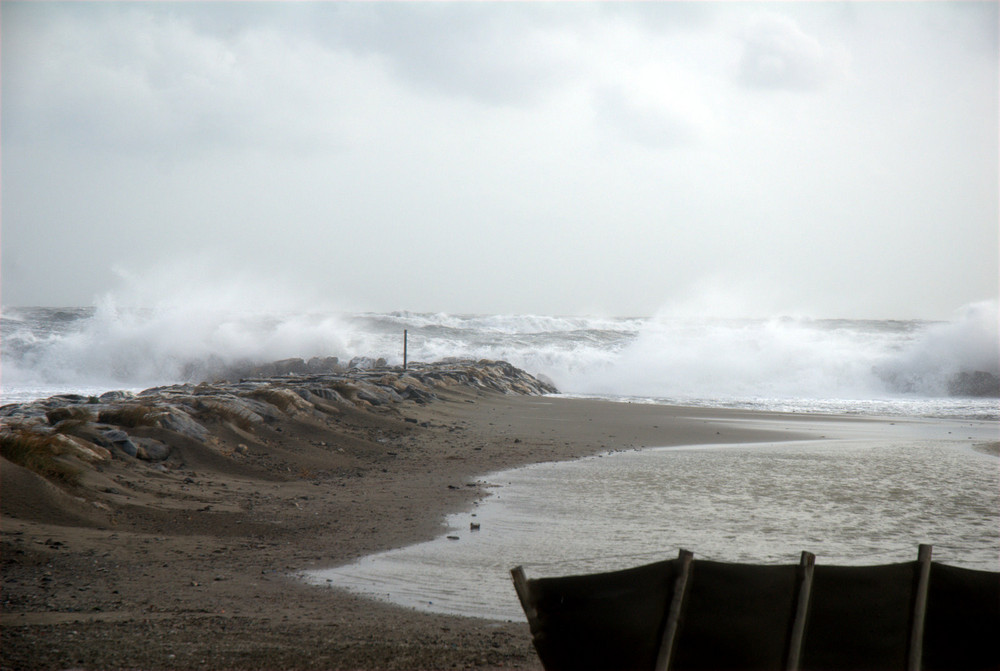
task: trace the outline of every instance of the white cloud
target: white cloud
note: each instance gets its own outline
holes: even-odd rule
[[[34,26],[29,35],[21,35],[25,57],[12,68],[16,93],[3,109],[17,127],[12,141],[29,141],[35,144],[71,144],[83,151],[107,152],[183,159],[213,151],[314,152],[321,149],[334,150],[357,137],[369,122],[361,108],[383,104],[374,85],[381,75],[377,66],[345,51],[336,52],[265,27],[251,27],[230,36],[201,32],[191,20],[126,6],[121,14],[99,15],[75,22],[57,16],[51,25]]]
[[[695,117],[691,117],[674,107],[669,100],[638,97],[620,87],[608,86],[597,91],[595,97],[595,106],[598,120],[613,127],[621,132],[624,137],[642,146],[657,148],[684,146],[698,139],[699,125]],[[680,101],[679,107],[683,107],[684,101]]]
[[[568,20],[565,9],[555,4],[432,3],[376,4],[356,7],[346,3],[335,8],[320,5],[315,11],[317,19],[309,33],[316,42],[337,49],[347,48],[362,56],[377,58],[403,84],[416,92],[458,97],[488,105],[531,105],[549,96],[576,73],[575,53],[578,48],[573,30],[563,30]],[[579,12],[569,11],[569,20]]]
[[[794,20],[784,15],[769,13],[757,16],[747,25],[742,33],[743,50],[739,66],[738,78],[743,84],[752,88],[796,90],[809,90],[819,88],[831,79],[844,75],[843,58],[836,48],[821,44],[817,38],[804,32]]]
[[[782,5],[780,15],[753,4],[423,3],[189,3],[3,3],[3,297],[5,304],[82,302],[104,290],[113,266],[140,267],[197,249],[228,254],[254,272],[296,277],[361,308],[463,311],[648,313],[711,279],[738,286],[782,287],[783,302],[833,316],[933,316],[997,292],[997,7],[930,3]]]

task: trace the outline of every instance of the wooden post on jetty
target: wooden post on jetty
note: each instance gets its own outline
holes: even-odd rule
[[[404,329],[403,354],[403,370],[405,371],[407,368],[407,339],[408,333],[406,329]]]

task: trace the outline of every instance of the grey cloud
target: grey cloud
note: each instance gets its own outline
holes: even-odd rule
[[[631,142],[648,147],[667,148],[685,145],[697,141],[699,134],[698,128],[694,122],[666,108],[662,105],[638,100],[620,87],[607,86],[597,90],[593,99],[598,121],[616,130]]]
[[[797,287],[835,314],[938,314],[968,300],[995,294],[997,270],[996,3],[809,3],[787,3],[761,18],[762,5],[741,3],[516,3],[198,2],[2,2],[3,284],[5,301],[56,304],[82,303],[107,288],[112,264],[146,265],[199,247],[212,255],[228,249],[244,268],[287,272],[368,309],[531,310],[564,313],[580,309],[653,310],[662,293],[716,271]],[[404,286],[371,270],[373,253],[384,267],[418,268],[422,280]],[[490,269],[516,267],[539,270],[502,285]],[[761,91],[817,92],[821,95],[762,95]]]
[[[785,16],[771,14],[759,17],[748,26],[743,35],[743,51],[739,66],[738,79],[744,85],[752,88],[794,90],[807,90],[819,88],[837,74],[837,65],[833,52],[824,46],[814,37],[805,33],[793,20]]]
[[[705,29],[713,24],[718,14],[717,3],[704,2],[605,2],[595,3],[603,20],[620,18],[660,35],[667,35],[677,32]]]
[[[561,30],[569,16],[560,8],[545,6],[416,3],[412,4],[298,3],[172,3],[109,7],[88,3],[66,10],[43,4],[4,13],[4,141],[33,146],[72,145],[84,150],[176,160],[235,150],[290,154],[338,151],[358,140],[358,127],[371,127],[370,107],[390,111],[393,76],[410,92],[476,101],[488,105],[523,105],[540,100],[575,75]]]
[[[71,145],[83,150],[170,159],[235,148],[293,152],[337,147],[336,98],[326,87],[337,82],[318,57],[286,42],[285,35],[248,30],[225,36],[200,30],[183,16],[141,6],[113,14],[98,10],[40,21],[35,16],[18,14],[5,19],[5,41],[15,42],[4,54],[4,143],[34,147]],[[286,60],[271,63],[276,53]]]
[[[348,47],[357,53],[381,58],[409,86],[493,105],[531,103],[550,92],[573,75],[573,61],[561,53],[560,30],[566,21],[576,20],[587,7],[561,7],[554,3],[439,3],[341,4],[334,6],[319,5],[314,11],[311,31],[315,39]]]

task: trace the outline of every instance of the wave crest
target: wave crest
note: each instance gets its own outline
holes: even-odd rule
[[[996,301],[968,306],[947,322],[828,320],[781,318],[762,320],[720,320],[661,317],[648,319],[396,313],[348,313],[236,309],[226,310],[209,301],[164,303],[149,309],[125,308],[109,297],[89,309],[6,311],[3,316],[3,368],[5,396],[11,387],[39,385],[137,387],[198,380],[221,368],[293,358],[338,357],[345,362],[356,356],[384,357],[391,365],[402,362],[402,330],[408,329],[410,361],[435,361],[449,357],[503,359],[534,374],[544,374],[566,393],[594,395],[639,396],[680,400],[694,398],[773,398],[880,399],[897,397],[1000,396],[1000,352]]]

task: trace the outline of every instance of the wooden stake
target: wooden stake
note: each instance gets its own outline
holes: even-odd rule
[[[536,628],[537,612],[534,607],[526,577],[522,567],[518,566],[511,570],[511,575],[517,595],[530,625],[533,631]]]
[[[668,615],[662,635],[655,667],[655,671],[668,671],[675,651],[676,638],[683,609],[685,596],[691,570],[693,553],[681,548],[678,558],[680,566],[675,580],[672,598],[669,607]]]
[[[798,576],[798,591],[789,640],[785,667],[786,671],[797,671],[799,666],[811,593],[815,562],[815,555],[804,550],[801,554]]]
[[[922,664],[922,649],[931,564],[932,545],[920,544],[918,552],[918,579],[914,596],[911,621],[912,625],[907,665],[907,671],[920,671]]]

